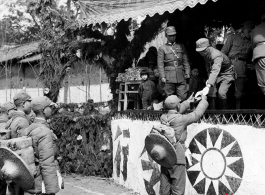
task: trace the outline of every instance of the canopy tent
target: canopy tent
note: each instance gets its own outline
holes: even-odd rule
[[[110,0],[106,1],[98,0],[80,0],[80,8],[81,12],[80,13],[79,22],[80,26],[82,26],[99,23],[105,22],[106,23],[111,23],[118,22],[124,19],[125,21],[131,18],[136,20],[139,16],[144,17],[148,15],[151,17],[157,13],[161,15],[165,12],[173,13],[176,9],[182,10],[188,7],[194,7],[197,3],[204,4],[209,0]],[[215,2],[218,0],[211,0]]]

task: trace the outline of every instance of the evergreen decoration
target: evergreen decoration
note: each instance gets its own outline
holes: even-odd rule
[[[54,132],[58,136],[57,144],[57,148],[60,156],[62,160],[60,162],[60,168],[63,173],[73,173],[85,175],[108,177],[112,177],[112,143],[110,121],[111,118],[110,115],[81,115],[74,112],[68,112],[66,113],[61,113],[54,116],[50,124]]]

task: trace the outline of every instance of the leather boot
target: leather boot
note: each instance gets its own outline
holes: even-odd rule
[[[240,109],[241,107],[241,98],[236,98],[236,109]]]
[[[227,99],[219,99],[220,105],[220,109],[225,110],[227,110]]]
[[[209,105],[208,109],[211,110],[215,110],[216,108],[216,103],[215,105],[216,100],[216,97],[210,97],[208,98],[209,100]]]

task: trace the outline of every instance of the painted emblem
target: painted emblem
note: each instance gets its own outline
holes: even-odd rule
[[[237,141],[231,134],[224,130],[216,128],[209,128],[202,131],[195,136],[190,143],[189,148],[191,152],[192,160],[192,165],[187,168],[187,174],[190,182],[198,194],[208,194],[215,195],[228,194],[235,193],[238,189],[241,183],[243,175],[244,169],[244,163],[241,150],[239,145]]]

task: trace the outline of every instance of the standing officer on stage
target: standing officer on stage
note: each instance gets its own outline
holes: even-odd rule
[[[216,92],[218,92],[218,96],[220,104],[221,109],[227,109],[227,93],[231,85],[234,80],[234,69],[228,57],[220,51],[210,46],[209,41],[209,40],[205,38],[200,38],[196,43],[196,51],[200,53],[200,55],[204,58],[208,75],[208,79],[206,83],[206,85],[202,91],[198,92],[197,93],[195,97],[196,97],[202,93],[203,95],[207,95],[209,93],[210,100],[209,105],[210,103],[210,109],[215,109],[215,102]]]
[[[234,93],[236,100],[236,109],[240,109],[241,99],[243,93],[244,87],[246,80],[246,70],[247,64],[251,63],[251,59],[252,51],[250,38],[251,32],[254,26],[252,21],[246,21],[243,26],[242,32],[237,34],[231,35],[227,40],[221,51],[228,56],[234,66],[236,75],[237,76],[235,80],[235,93]]]
[[[176,38],[176,31],[174,26],[170,26],[165,29],[166,39],[167,37],[167,43],[159,48],[158,53],[157,61],[158,67],[159,77],[161,81],[164,86],[163,89],[166,97],[175,94],[182,100],[186,99],[188,87],[186,80],[190,78],[190,67],[187,54],[184,45],[175,42]]]

